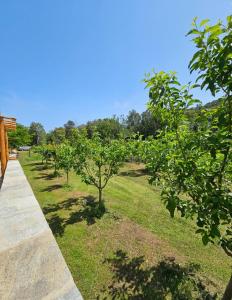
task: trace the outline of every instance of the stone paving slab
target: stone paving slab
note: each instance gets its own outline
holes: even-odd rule
[[[48,300],[82,300],[82,296],[74,283],[73,279],[43,214],[30,186],[18,161],[14,160],[9,161],[0,193],[0,300],[37,300],[41,299]]]

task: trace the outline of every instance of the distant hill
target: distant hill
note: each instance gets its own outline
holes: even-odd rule
[[[218,106],[221,100],[220,98],[216,100],[214,100],[209,102],[204,105],[205,108],[212,108]]]
[[[202,108],[204,108],[209,110],[217,107],[218,105],[219,107],[220,101],[223,100],[219,98],[219,99],[211,101],[203,105],[198,105],[194,107],[188,108],[185,113],[191,123],[193,121],[196,115],[196,114],[200,113],[200,110],[201,112]]]

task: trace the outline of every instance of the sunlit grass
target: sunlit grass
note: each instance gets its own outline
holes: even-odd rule
[[[231,268],[231,263],[221,249],[213,245],[203,246],[200,237],[195,234],[195,227],[193,222],[177,217],[172,220],[160,199],[160,190],[149,185],[141,165],[128,163],[121,171],[121,173],[110,181],[103,194],[107,211],[106,213],[97,217],[93,217],[95,207],[90,205],[90,211],[85,208],[86,201],[92,203],[93,198],[97,196],[97,191],[94,187],[85,185],[74,173],[70,174],[70,189],[64,186],[66,181],[65,177],[53,177],[51,168],[46,169],[40,163],[39,157],[33,154],[30,158],[27,153],[21,153],[20,161],[36,196],[43,210],[78,287],[81,291],[85,299],[96,299],[97,295],[101,294],[101,289],[111,283],[112,274],[108,266],[104,261],[117,250],[124,250],[132,257],[144,255],[148,265],[154,264],[165,256],[173,256],[182,264],[189,262],[201,265],[200,273],[203,278],[212,281],[211,286],[216,290],[222,290],[230,276]]]

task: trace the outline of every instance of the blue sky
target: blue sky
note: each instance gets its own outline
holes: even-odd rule
[[[187,66],[194,49],[189,37],[185,37],[186,32],[190,29],[192,19],[197,15],[200,19],[209,18],[214,22],[219,19],[225,20],[226,16],[232,13],[232,0],[78,0],[0,0],[0,112],[4,115],[15,116],[20,123],[28,125],[33,121],[41,122],[47,130],[60,126],[70,119],[80,124],[92,119],[124,114],[133,108],[140,112],[146,109],[147,93],[142,82],[145,72],[149,72],[153,68],[157,70],[176,70],[181,81],[185,83],[191,80]],[[212,99],[210,95],[198,91],[195,95],[205,101]]]

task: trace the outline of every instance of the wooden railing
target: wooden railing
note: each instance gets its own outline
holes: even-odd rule
[[[0,150],[1,168],[1,173],[0,175],[3,176],[5,172],[7,164],[8,159],[9,161],[9,157],[8,138],[7,131],[12,130],[16,130],[16,120],[17,119],[8,117],[0,116]]]

